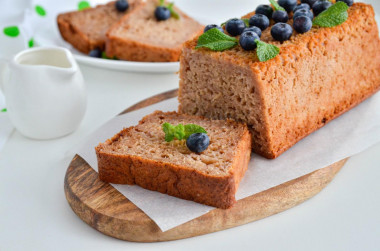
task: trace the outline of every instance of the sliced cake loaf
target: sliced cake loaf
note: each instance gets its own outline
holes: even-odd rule
[[[159,62],[165,62],[178,61],[181,51],[183,43],[201,33],[203,29],[203,26],[176,8],[174,8],[179,15],[179,20],[172,17],[164,21],[157,21],[154,13],[156,8],[159,4],[159,0],[147,0],[145,6],[123,18],[108,31],[106,45],[106,53],[108,57],[116,57],[120,59],[132,61]]]
[[[246,125],[229,120],[211,120],[196,116],[178,114],[174,112],[165,112],[157,111],[142,119],[137,126],[126,128],[112,138],[96,147],[98,162],[99,178],[104,181],[119,184],[136,184],[147,189],[157,191],[188,200],[192,200],[204,204],[221,208],[230,208],[235,202],[235,194],[241,179],[247,168],[251,152],[251,136]],[[191,152],[187,147],[184,140],[176,140],[166,143],[162,125],[165,121],[174,125],[183,124],[197,124],[205,129],[210,140],[208,148],[201,153]]]
[[[361,3],[356,3],[348,9],[348,18],[343,24],[330,28],[321,28],[313,27],[310,31],[303,34],[294,33],[290,40],[283,42],[274,41],[270,34],[270,28],[264,29],[261,40],[280,47],[280,54],[267,62],[259,62],[256,51],[245,51],[239,46],[221,52],[204,49],[195,49],[197,38],[185,43],[180,65],[179,112],[217,119],[229,118],[248,124],[252,133],[252,146],[254,151],[268,158],[275,158],[303,138],[375,93],[380,87],[380,53],[376,53],[380,45],[379,34],[372,6]],[[253,13],[244,17],[249,18]]]
[[[116,9],[114,1],[104,5],[99,5],[94,8],[90,8],[79,11],[76,11],[65,13],[58,15],[57,20],[58,26],[62,37],[74,47],[80,51],[87,54],[92,50],[97,48],[104,51],[105,41],[105,35],[110,27],[126,14],[134,10],[138,6],[141,1],[139,0],[128,0],[129,7],[125,12],[121,12]]]

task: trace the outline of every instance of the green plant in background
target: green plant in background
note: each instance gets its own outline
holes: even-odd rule
[[[36,13],[41,16],[46,16],[46,12],[44,8],[41,6],[40,5],[36,5],[35,8]]]
[[[7,36],[12,37],[17,37],[20,33],[20,31],[18,27],[16,26],[8,26],[3,29],[3,33]]]
[[[78,4],[78,10],[83,10],[91,7],[89,3],[90,2],[84,1],[80,1]]]
[[[32,37],[28,42],[28,47],[31,48],[34,46],[34,40]]]

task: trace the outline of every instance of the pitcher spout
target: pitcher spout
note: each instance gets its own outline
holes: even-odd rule
[[[57,72],[63,72],[66,74],[74,74],[77,70],[77,65],[72,55],[68,50],[64,48],[54,47],[38,47],[31,49],[27,50],[20,53],[13,59],[12,64],[15,68],[20,67],[26,68],[24,67],[36,66],[49,68]]]

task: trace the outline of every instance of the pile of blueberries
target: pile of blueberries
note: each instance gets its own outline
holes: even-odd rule
[[[297,0],[278,0],[278,4],[286,10],[284,11],[279,10],[274,11],[270,5],[260,5],[256,8],[255,15],[249,19],[249,26],[248,28],[243,20],[235,18],[226,22],[225,27],[226,31],[232,36],[236,36],[240,35],[239,43],[244,50],[254,50],[256,47],[256,39],[260,39],[262,31],[269,27],[271,18],[275,23],[271,29],[271,34],[274,39],[281,42],[289,40],[294,30],[299,33],[305,33],[311,29],[313,17],[318,15],[333,5],[329,0],[301,0],[301,4],[297,5]],[[223,32],[223,28],[214,24],[205,26],[204,32],[213,28],[217,28]],[[293,12],[293,27],[287,23],[290,12]],[[353,5],[353,0],[336,0],[344,2],[349,6]]]

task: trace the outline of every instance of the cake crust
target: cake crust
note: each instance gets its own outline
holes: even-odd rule
[[[118,184],[138,185],[144,188],[184,199],[193,201],[204,204],[221,208],[229,208],[236,202],[235,198],[235,194],[239,184],[248,166],[251,152],[251,136],[248,128],[244,125],[240,124],[238,130],[241,130],[237,145],[234,150],[231,166],[226,173],[222,175],[208,174],[208,173],[189,166],[152,159],[142,156],[130,154],[119,154],[105,150],[110,145],[131,134],[135,127],[126,128],[112,138],[99,145],[95,148],[98,160],[99,177],[102,181]],[[157,112],[142,119],[138,124],[143,125],[151,116],[164,116],[177,113],[164,113],[157,111]],[[226,124],[237,125],[237,123],[232,121],[227,121]],[[190,118],[200,119],[197,117],[186,115]]]
[[[267,158],[275,158],[303,138],[366,99],[380,89],[380,54],[375,52],[380,45],[378,30],[371,5],[356,3],[348,9],[349,16],[347,22],[332,28],[315,28],[304,34],[294,34],[290,40],[282,43],[272,40],[269,28],[263,32],[262,40],[280,47],[280,55],[266,62],[259,62],[255,53],[243,51],[239,46],[223,52],[215,52],[205,49],[195,50],[197,39],[187,42],[184,47],[181,59],[179,99],[179,112],[200,115],[216,119],[231,118],[248,124],[252,133],[254,151]],[[244,17],[249,18],[253,12]]]

